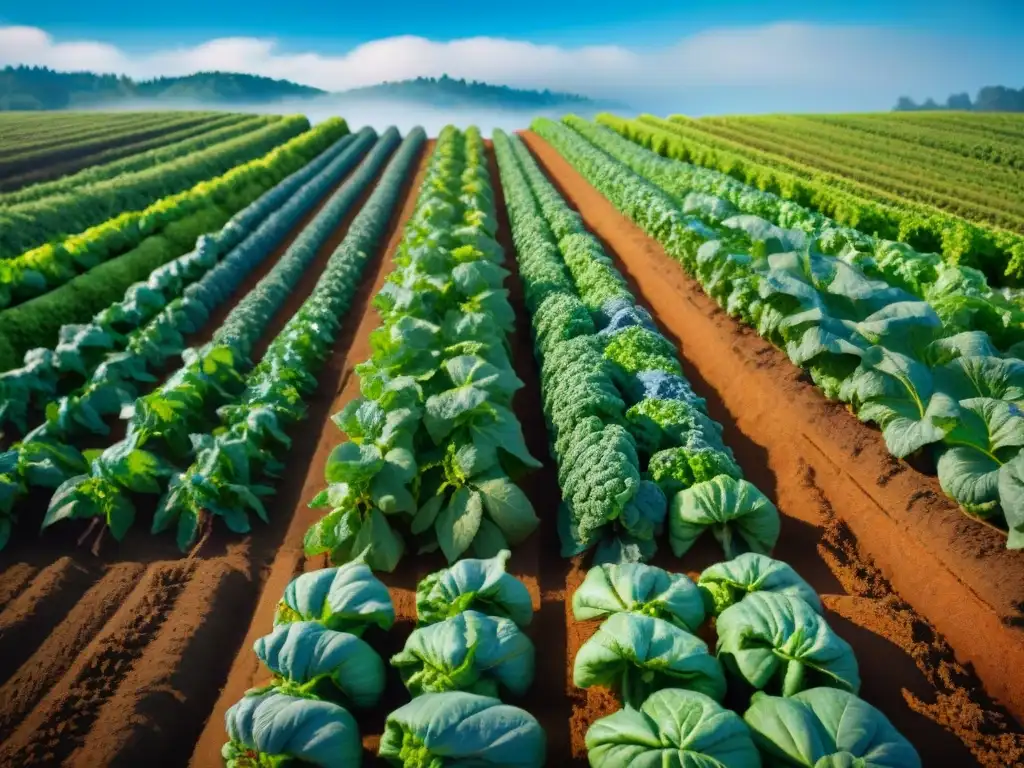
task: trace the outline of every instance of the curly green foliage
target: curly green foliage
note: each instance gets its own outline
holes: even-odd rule
[[[590,314],[577,297],[569,293],[555,292],[548,295],[534,312],[533,321],[538,350],[545,359],[555,345],[576,337],[593,335],[596,331]]]
[[[625,415],[628,427],[641,453],[652,455],[663,448],[683,446],[695,437],[717,447],[721,447],[721,426],[697,408],[681,400],[665,400],[654,398],[646,398],[627,410]]]
[[[602,422],[622,423],[625,405],[611,378],[609,366],[600,353],[599,343],[594,336],[580,336],[554,345],[545,358],[542,382],[544,409],[555,432],[555,454],[560,457],[564,456],[572,443],[571,435],[576,424],[590,416],[598,417]]]
[[[558,245],[582,299],[591,311],[596,311],[611,299],[620,298],[632,301],[633,297],[628,289],[622,276],[605,253],[596,239],[588,233],[574,233],[561,239]]]
[[[658,484],[668,498],[676,493],[697,483],[707,481],[722,474],[738,479],[742,479],[742,471],[727,448],[722,450],[694,436],[690,438],[685,446],[665,449],[652,455],[647,470],[650,479]]]
[[[599,535],[600,529],[620,516],[623,510],[636,493],[641,482],[635,445],[629,433],[621,426],[613,424],[605,425],[596,417],[588,417],[577,424],[559,464],[559,481],[565,500],[569,503],[577,541],[594,543]]]
[[[675,350],[671,343],[657,332],[640,326],[634,326],[613,335],[604,350],[604,356],[618,367],[624,373],[630,375],[649,370],[657,370],[682,375],[681,367],[677,359]]]

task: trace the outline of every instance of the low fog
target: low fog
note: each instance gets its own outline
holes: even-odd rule
[[[258,104],[230,103],[213,105],[199,101],[182,101],[163,99],[157,101],[135,100],[89,107],[98,111],[185,110],[240,112],[262,114],[305,114],[314,124],[335,116],[343,117],[353,131],[368,125],[380,131],[392,125],[396,126],[403,135],[417,125],[422,126],[430,137],[436,136],[445,125],[452,124],[463,128],[472,125],[479,127],[486,138],[497,128],[507,131],[526,129],[534,118],[543,116],[557,119],[571,112],[588,118],[603,110],[599,108],[583,109],[575,105],[568,105],[564,108],[528,110],[456,105],[431,105],[418,101],[401,101],[373,98],[362,100],[339,96],[325,96],[304,99],[290,99]]]

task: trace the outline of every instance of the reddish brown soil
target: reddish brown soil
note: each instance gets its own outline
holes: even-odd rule
[[[723,313],[658,245],[624,217],[549,146],[530,132],[523,136],[542,166],[618,263],[640,301],[651,309],[665,333],[679,345],[685,373],[719,422],[747,477],[773,499],[784,518],[776,555],[789,562],[824,595],[831,625],[855,647],[864,679],[863,696],[881,708],[916,745],[928,765],[970,764],[967,748],[980,763],[993,766],[1024,762],[1024,734],[1001,706],[1020,717],[1024,709],[1024,676],[1005,672],[1024,668],[1024,636],[1018,628],[1020,602],[1024,596],[1024,561],[992,531],[965,518],[941,493],[935,480],[891,459],[878,435],[840,407],[827,402],[785,356]],[[682,567],[692,573],[720,556],[708,547],[687,554]],[[668,553],[659,553],[659,565],[679,570]]]
[[[146,514],[119,546],[108,540],[97,558],[74,544],[80,531],[58,525],[39,540],[31,534],[45,508],[24,509],[13,540],[0,559],[0,765],[72,765],[93,766],[186,765],[217,699],[257,603],[263,583],[289,523],[289,515],[276,515],[271,503],[271,523],[240,539],[217,529],[194,558],[182,558],[170,537],[149,536]],[[355,212],[342,219],[280,312],[268,323],[257,354],[303,302],[349,226]],[[292,467],[305,467],[313,446],[305,430],[322,428],[333,394],[312,396],[308,421],[296,428]],[[308,215],[233,299],[237,301],[272,266],[313,214]],[[291,510],[298,490],[291,474],[281,483],[276,503]],[[366,283],[351,309],[353,318],[362,316],[369,293]],[[352,329],[344,327],[336,348],[343,349],[351,343]]]
[[[217,531],[194,559],[180,559],[172,543],[134,531],[119,549],[95,559],[50,532],[39,545],[20,540],[0,562],[0,758],[4,765],[218,766],[225,710],[266,677],[250,646],[271,628],[275,606],[294,575],[328,565],[323,558],[304,557],[302,535],[319,514],[305,505],[322,486],[327,455],[344,438],[328,418],[359,393],[353,367],[369,356],[369,334],[380,322],[369,302],[393,267],[393,257],[425,168],[422,164],[392,225],[387,249],[370,267],[311,401],[308,418],[293,431],[294,446],[271,510],[271,523],[240,539]],[[823,483],[820,459],[799,441],[802,414],[773,391],[748,361],[769,357],[746,346],[758,341],[737,330],[719,349],[719,314],[700,310],[677,268],[567,167],[532,142],[567,194],[635,280],[637,295],[656,310],[666,332],[680,340],[686,373],[719,421],[747,476],[775,500],[785,519],[778,555],[792,563],[824,596],[832,626],[856,648],[864,680],[864,696],[882,709],[921,751],[925,765],[1010,765],[1024,762],[1024,746],[1018,726],[991,702],[971,670],[960,665],[941,634],[892,589],[890,571],[876,567],[870,541],[859,541],[846,523],[863,508],[843,494],[830,464]],[[521,483],[541,518],[541,530],[514,552],[509,569],[529,586],[537,613],[529,631],[538,649],[536,682],[519,704],[539,718],[549,737],[548,765],[585,766],[584,732],[594,720],[619,708],[611,692],[574,688],[571,667],[578,648],[597,627],[571,618],[571,596],[585,574],[585,563],[560,559],[555,520],[559,496],[540,404],[539,381],[498,179],[491,160],[503,242],[513,274],[508,283],[518,319],[511,343],[515,367],[525,385],[514,401],[531,451],[547,465]],[[386,658],[400,649],[414,626],[416,581],[444,565],[442,557],[407,555],[395,573],[384,575],[399,617],[394,629],[365,636]],[[409,700],[396,675],[391,675],[383,702],[371,712],[357,713],[368,765],[376,764],[375,752],[387,713]],[[666,550],[658,554],[658,565],[694,574],[721,556],[705,541],[680,562]],[[763,394],[751,399],[734,378]],[[786,408],[787,424],[778,424],[775,408]],[[649,258],[658,270],[637,271]]]

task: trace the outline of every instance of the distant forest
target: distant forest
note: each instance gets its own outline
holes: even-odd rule
[[[322,95],[324,91],[286,81],[251,75],[219,72],[202,72],[182,77],[164,77],[143,81],[134,81],[130,77],[86,72],[68,73],[55,71],[45,67],[9,66],[0,70],[0,110],[29,110],[74,108],[134,99],[185,100],[210,104],[255,103],[269,102],[288,97],[304,97]]]
[[[559,106],[576,105],[594,106],[596,102],[584,96],[567,93],[518,89],[507,86],[451,78],[447,74],[439,78],[425,77],[393,82],[387,81],[377,85],[345,91],[338,95],[348,98],[362,98],[412,100],[429,103],[444,107],[472,104],[476,106],[492,106],[510,109],[540,109]]]
[[[972,101],[968,93],[953,94],[948,97],[944,105],[936,103],[931,97],[919,105],[911,98],[904,96],[899,98],[893,111],[922,111],[945,110],[998,112],[1024,112],[1024,88],[1017,90],[1003,86],[987,86],[980,89],[976,98]]]
[[[288,98],[304,98],[329,95],[327,91],[287,81],[252,75],[220,72],[203,72],[181,77],[164,77],[139,82],[125,76],[95,74],[90,72],[69,73],[59,72],[44,67],[8,66],[0,70],[0,110],[46,110],[88,107],[141,100],[175,102],[228,107],[241,104],[265,104]],[[444,76],[437,78],[418,78],[355,89],[335,94],[344,99],[386,99],[416,101],[442,107],[468,105],[513,109],[537,109],[579,106],[613,108],[620,105],[600,104],[580,95],[556,92],[523,90]]]

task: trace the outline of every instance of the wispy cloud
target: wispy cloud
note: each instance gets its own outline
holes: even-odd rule
[[[624,46],[565,47],[490,37],[480,37],[441,42],[413,36],[391,37],[359,45],[342,55],[288,51],[274,38],[220,38],[194,46],[130,53],[109,44],[92,41],[61,41],[35,27],[0,27],[0,64],[37,64],[65,70],[86,69],[127,74],[137,78],[184,74],[211,69],[246,72],[291,80],[333,91],[412,77],[450,75],[520,87],[562,90],[625,101],[646,109],[669,108],[693,112],[819,109],[885,109],[901,94],[944,96],[954,90],[974,90],[984,84],[1012,80],[1024,67],[1024,52],[995,50],[979,42],[944,40],[902,31],[865,27],[825,26],[790,22],[755,27],[714,29],[684,38],[661,49],[635,49]]]

